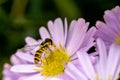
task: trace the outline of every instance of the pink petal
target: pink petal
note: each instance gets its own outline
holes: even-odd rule
[[[10,59],[11,63],[14,64],[20,64],[22,62],[14,55],[12,55]]]
[[[86,34],[85,39],[84,39],[82,44],[81,47],[86,47],[92,44],[93,44],[94,40],[93,35],[95,34],[96,30],[96,29],[97,28],[94,27],[90,28]]]
[[[46,80],[64,80],[56,77],[50,77],[45,79]]]
[[[79,62],[81,66],[85,72],[85,73],[90,80],[93,80],[95,77],[96,76],[94,68],[90,59],[90,58],[86,52],[80,51],[78,52],[77,53]]]
[[[86,24],[84,19],[79,19],[77,22],[71,23],[74,24],[74,27],[72,27],[73,29],[72,30],[70,29],[71,30],[68,34],[68,40],[69,40],[67,44],[67,50],[69,51],[70,55],[73,55],[76,50],[78,50],[83,41],[84,38],[88,27],[88,24]],[[70,34],[71,34],[71,35],[70,36]]]
[[[17,52],[16,54],[20,59],[30,62],[34,63],[34,56],[28,53]]]
[[[118,46],[114,44],[112,44],[110,48],[109,55],[108,55],[107,68],[107,76],[111,75],[114,76],[114,75],[117,71],[115,70],[118,70],[119,66],[118,64],[120,64],[119,60],[120,62],[120,46]]]
[[[98,52],[94,52],[90,54],[89,55],[91,60],[93,64],[96,64],[98,60],[98,56],[95,55],[98,55]]]
[[[57,43],[56,42],[56,35],[54,25],[52,21],[49,21],[48,24],[48,28],[52,38],[53,42]]]
[[[120,21],[120,7],[118,6],[116,6],[116,7],[112,9],[113,14],[114,13],[118,20],[119,23]]]
[[[119,26],[120,24],[118,20],[118,16],[113,13],[113,11],[108,10],[106,11],[105,12],[104,18],[107,25],[109,25],[109,27],[113,29],[113,31],[117,32],[118,33],[119,33],[120,27]],[[120,13],[119,12],[119,14],[120,14]],[[111,27],[111,25],[112,25],[112,26]],[[115,27],[112,27],[113,26]]]
[[[70,22],[69,33],[68,31],[69,34],[67,38],[69,39],[67,40],[71,39],[71,36],[69,35],[72,35],[74,27],[77,22],[76,20],[72,20],[71,24]]]
[[[27,78],[20,79],[23,80],[45,80],[45,77],[43,75],[42,77],[40,73],[30,76],[25,77]]]
[[[35,45],[39,43],[34,39],[31,37],[26,37],[25,40],[28,45]]]
[[[115,31],[113,31],[115,30],[111,28],[107,28],[110,27],[104,23],[100,21],[97,21],[96,26],[98,27],[98,31],[97,35],[101,36],[102,38],[103,39],[107,41],[110,41],[112,42],[113,40],[116,36],[117,35]],[[107,38],[104,37],[107,36]],[[109,32],[109,33],[108,34],[108,32]],[[96,35],[96,34],[95,33],[95,35]],[[110,34],[112,35],[109,35]],[[109,39],[110,39],[111,40],[109,40]]]
[[[53,40],[56,45],[57,45],[58,47],[60,42],[63,47],[64,41],[65,39],[64,38],[63,25],[63,24],[60,18],[57,18],[54,23],[54,25],[52,21],[49,21],[48,24],[48,28],[52,37]]]
[[[16,65],[12,66],[10,70],[14,72],[23,73],[32,73],[36,72],[35,67],[37,66],[30,64],[32,65],[28,64],[30,65],[24,64],[26,65],[22,64],[20,65]]]
[[[67,68],[65,71],[65,72],[68,76],[74,80],[78,80],[77,79]]]
[[[99,67],[100,65],[101,76],[105,78],[106,74],[105,72],[106,68],[107,54],[106,48],[102,40],[98,38],[97,41],[98,48],[100,57],[99,56],[100,60],[99,58],[99,65],[100,63]]]
[[[64,37],[63,24],[61,19],[59,18],[57,18],[54,23],[55,32],[56,36],[57,43],[62,43],[61,44],[63,47],[64,39],[65,41]],[[58,44],[58,45],[59,45],[60,44]]]
[[[50,34],[49,33],[45,27],[40,27],[39,32],[42,39],[45,40],[46,38],[50,38]]]
[[[65,46],[67,38],[68,32],[68,26],[67,19],[65,17],[64,24],[65,27],[64,32],[64,36],[65,34],[64,39],[65,39],[64,42],[64,46]]]
[[[65,73],[71,77],[72,78],[74,79],[72,80],[80,80],[78,79],[83,80],[87,80],[87,77],[86,79],[85,74],[84,76],[82,72],[79,72],[81,71],[76,68],[78,67],[75,67],[70,61],[67,65],[67,67],[65,71]]]
[[[119,77],[120,69],[120,63],[118,63],[118,66],[114,75],[114,76],[113,80],[115,80]]]
[[[5,63],[4,65],[4,69],[2,73],[4,73],[2,74],[6,76],[8,73],[9,75],[9,70],[11,66],[9,64]]]

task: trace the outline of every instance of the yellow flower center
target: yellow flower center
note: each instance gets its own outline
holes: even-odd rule
[[[63,73],[65,68],[65,66],[70,60],[70,56],[69,56],[67,51],[66,50],[66,49],[61,46],[59,47],[61,48],[54,47],[54,48],[47,57],[45,57],[41,60],[43,60],[42,65],[38,66],[37,67],[37,71],[41,73],[43,75],[47,77],[51,76],[55,76]],[[41,70],[38,69],[41,68]]]
[[[116,40],[116,42],[119,46],[120,44],[120,35],[119,35]]]

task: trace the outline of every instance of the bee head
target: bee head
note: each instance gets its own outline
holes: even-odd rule
[[[50,38],[46,38],[45,41],[45,43],[49,43],[51,46],[53,44],[52,40]]]

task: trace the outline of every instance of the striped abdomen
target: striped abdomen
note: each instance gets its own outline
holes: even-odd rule
[[[39,50],[37,50],[35,54],[34,59],[35,64],[36,64],[42,60],[40,59],[42,55],[43,52]]]

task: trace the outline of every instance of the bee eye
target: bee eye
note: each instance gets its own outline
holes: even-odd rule
[[[44,42],[42,42],[41,45],[44,45]]]
[[[48,43],[48,45],[52,45],[52,40],[50,38],[46,38],[44,43]]]
[[[52,39],[50,42],[51,46],[53,42],[52,43]]]

